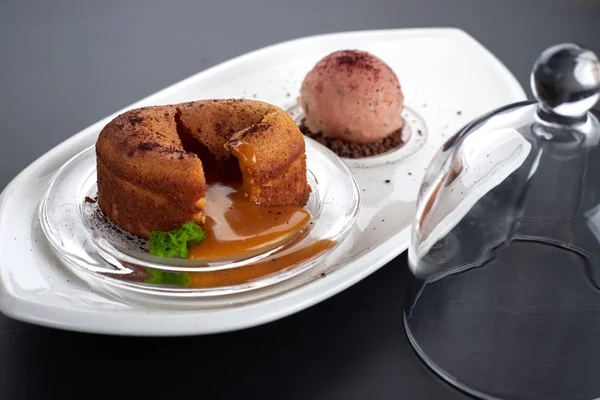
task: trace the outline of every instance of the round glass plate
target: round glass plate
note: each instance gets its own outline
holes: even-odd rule
[[[292,277],[310,268],[336,247],[348,234],[356,219],[360,207],[358,186],[348,167],[330,150],[309,138],[305,138],[307,161],[307,178],[312,190],[307,206],[313,217],[309,225],[287,242],[262,253],[239,259],[216,260],[171,259],[151,256],[148,252],[150,242],[121,230],[106,218],[95,202],[97,192],[96,177],[96,159],[94,146],[88,148],[74,157],[58,170],[40,204],[40,219],[42,228],[51,245],[73,271],[84,278],[98,279],[117,287],[141,292],[166,296],[189,297],[224,295],[268,286]]]

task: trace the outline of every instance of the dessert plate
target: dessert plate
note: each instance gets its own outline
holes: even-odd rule
[[[406,98],[408,124],[412,138],[422,136],[421,142],[414,143],[411,151],[359,160],[345,160],[360,186],[361,208],[355,223],[344,241],[315,266],[291,278],[266,287],[241,293],[198,299],[180,298],[174,299],[121,290],[99,282],[92,286],[68,270],[44,237],[38,216],[40,202],[53,176],[68,160],[94,143],[102,127],[122,110],[94,124],[56,147],[30,165],[7,186],[0,198],[0,311],[13,318],[47,326],[80,331],[115,334],[156,336],[201,334],[229,331],[266,323],[304,309],[337,293],[366,277],[407,248],[419,185],[426,167],[435,152],[448,137],[471,119],[500,106],[525,99],[524,91],[508,70],[486,49],[466,33],[455,29],[409,29],[340,33],[300,39],[268,47],[239,57],[193,76],[126,108],[174,103],[205,98],[247,97],[259,99],[292,110],[302,78],[320,58],[336,50],[350,48],[367,50],[385,60],[398,75]]]
[[[341,243],[354,223],[359,211],[359,188],[347,166],[331,151],[307,137],[306,145],[307,180],[312,189],[306,207],[313,217],[310,223],[297,234],[280,245],[244,257],[201,260],[157,257],[150,255],[148,241],[134,237],[120,229],[106,218],[94,200],[98,193],[95,146],[89,147],[68,161],[54,176],[40,204],[40,216],[41,226],[49,242],[68,267],[94,287],[99,280],[105,284],[126,290],[133,290],[159,296],[182,297],[197,297],[218,296],[256,289],[277,283],[309,269]],[[170,284],[152,281],[155,274],[169,274]]]

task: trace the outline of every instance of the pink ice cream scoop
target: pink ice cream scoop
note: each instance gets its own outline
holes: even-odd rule
[[[345,141],[365,144],[377,141],[402,128],[404,122],[401,115],[404,98],[398,78],[389,66],[376,56],[364,51],[346,50],[333,53],[320,60],[306,76],[301,86],[299,102],[306,115],[305,124],[313,133],[318,133]]]

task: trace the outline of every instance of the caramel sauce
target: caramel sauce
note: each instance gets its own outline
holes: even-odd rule
[[[248,196],[252,196],[253,186],[254,182],[248,171],[248,168],[254,166],[256,162],[256,157],[253,146],[245,143],[240,143],[235,147],[231,150],[233,155],[238,159],[241,172],[243,179],[243,188],[245,192]]]
[[[256,162],[256,157],[254,149],[252,145],[245,143],[240,143],[232,149],[232,154],[240,161],[242,172],[242,174],[246,166],[254,166]]]
[[[258,254],[283,244],[292,238],[308,224],[311,219],[311,213],[302,207],[290,206],[264,207],[250,201],[241,187],[234,187],[219,183],[214,183],[207,186],[205,212],[206,220],[203,228],[208,236],[201,242],[190,249],[189,259],[198,259],[238,258]]]
[[[208,272],[195,272],[189,273],[188,287],[193,288],[203,288],[236,285],[242,284],[254,279],[270,274],[295,264],[308,260],[333,247],[336,243],[335,241],[325,240],[321,240],[299,250],[280,256],[270,257],[262,261],[249,265],[229,270],[214,271]]]
[[[253,146],[241,143],[234,150],[237,160],[233,158],[219,161],[203,157],[207,185],[204,210],[205,222],[202,226],[208,236],[203,241],[190,249],[189,259],[224,259],[243,258],[259,254],[284,244],[294,237],[308,224],[312,217],[310,212],[303,207],[285,206],[265,207],[251,201],[247,181],[247,168],[255,162]]]
[[[304,238],[301,232],[308,224],[312,218],[311,213],[303,207],[291,206],[264,207],[251,201],[254,183],[248,171],[256,162],[256,156],[252,145],[241,143],[231,150],[234,156],[227,160],[216,160],[202,152],[201,159],[204,167],[207,184],[204,213],[206,222],[202,226],[208,236],[203,241],[190,249],[189,259],[238,259],[260,254],[276,247],[290,248]],[[243,283],[310,259],[334,246],[336,241],[323,240],[306,247],[281,256],[273,256],[253,264],[228,270],[189,273],[189,287],[198,288],[233,285]]]

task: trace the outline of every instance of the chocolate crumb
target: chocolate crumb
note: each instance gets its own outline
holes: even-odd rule
[[[387,180],[386,178],[385,183],[390,183],[391,182],[388,178]]]
[[[88,196],[85,197],[85,202],[88,203],[92,203],[90,204],[96,203],[96,200]]]
[[[410,172],[408,172],[408,175],[411,176],[413,174]]]
[[[277,215],[280,215],[281,213],[281,211],[277,212]]]
[[[422,135],[422,131],[419,129],[417,132],[420,137]]]
[[[402,128],[396,131],[381,140],[368,144],[361,144],[348,142],[324,136],[322,133],[314,133],[310,131],[303,120],[298,127],[304,135],[313,139],[319,143],[326,146],[340,157],[351,158],[355,159],[365,157],[378,155],[389,151],[393,149],[401,147],[404,143],[402,139]]]
[[[321,277],[325,277],[326,275],[323,271],[320,275]]]

